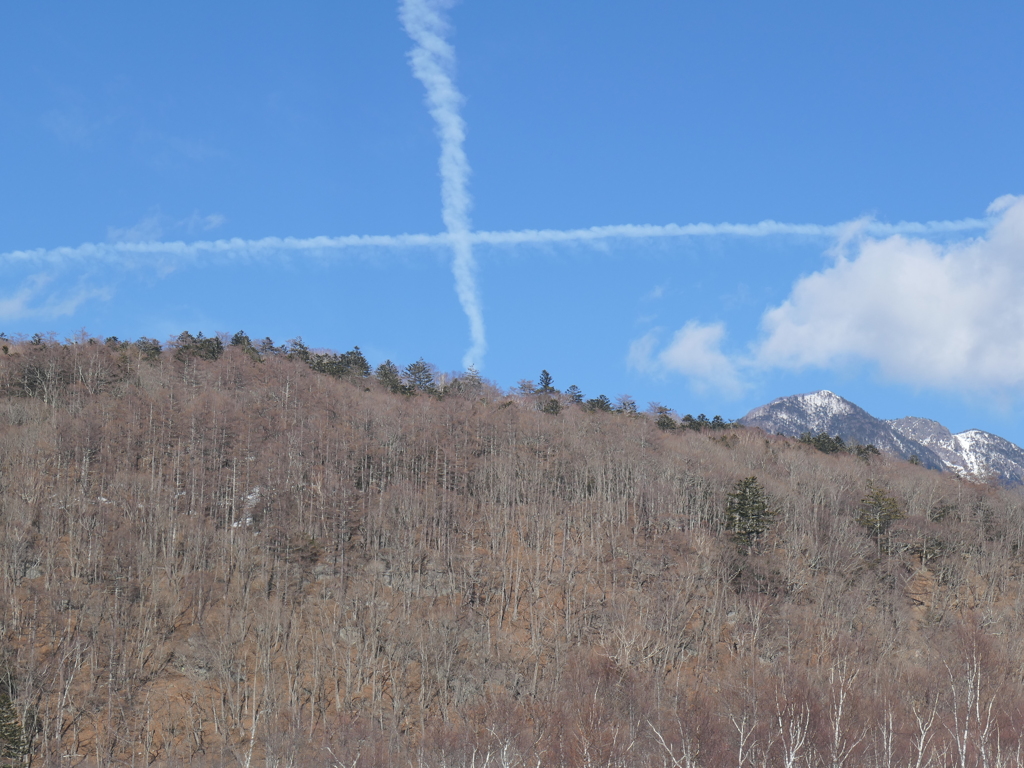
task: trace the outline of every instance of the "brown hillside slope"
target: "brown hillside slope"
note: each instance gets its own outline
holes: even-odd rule
[[[0,629],[3,639],[0,687],[28,727],[33,765],[506,765],[510,766],[991,765],[1017,755],[1024,726],[1021,552],[1024,521],[1019,493],[972,484],[899,462],[829,455],[754,431],[661,432],[647,418],[565,409],[553,416],[520,401],[392,396],[370,379],[337,380],[286,359],[257,360],[232,348],[216,361],[143,360],[137,352],[82,342],[0,355]],[[769,533],[748,553],[723,528],[727,496],[737,480],[756,475],[778,514]],[[875,490],[895,500],[903,517],[881,538],[864,526],[862,500]]]

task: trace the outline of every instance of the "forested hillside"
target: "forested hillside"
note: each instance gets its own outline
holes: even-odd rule
[[[962,766],[1019,765],[1024,729],[1024,592],[1022,584],[1024,505],[1019,491],[972,483],[883,456],[830,452],[751,429],[679,428],[669,414],[589,408],[549,386],[504,393],[470,373],[446,382],[404,380],[396,365],[372,373],[360,356],[266,349],[238,336],[235,345],[189,337],[168,350],[152,343],[95,342],[83,336],[74,343],[4,343],[0,358],[0,764],[176,766]]]

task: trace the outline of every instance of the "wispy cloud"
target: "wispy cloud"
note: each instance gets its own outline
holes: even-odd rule
[[[415,45],[409,56],[414,75],[426,88],[428,109],[435,122],[441,146],[439,165],[442,187],[442,216],[453,252],[453,270],[458,298],[470,322],[471,346],[462,360],[465,367],[480,367],[486,348],[486,341],[481,298],[477,281],[469,214],[471,199],[468,190],[470,167],[464,150],[465,124],[460,114],[463,98],[454,83],[455,56],[453,47],[446,40],[448,26],[441,12],[453,4],[444,0],[403,0],[400,12],[402,24]]]
[[[107,232],[107,241],[114,243],[153,243],[161,241],[165,236],[180,233],[192,234],[199,231],[210,231],[218,228],[226,222],[226,217],[221,214],[202,215],[196,210],[188,217],[176,221],[157,209],[145,216],[136,224],[126,227],[109,226]]]
[[[108,227],[107,234],[108,241],[125,243],[158,241],[163,237],[164,229],[161,221],[163,217],[159,214],[150,214],[134,225],[127,227]]]
[[[73,314],[81,304],[92,299],[108,299],[112,293],[107,289],[79,285],[72,290],[64,293],[47,290],[53,278],[45,274],[36,274],[28,277],[14,293],[7,296],[0,296],[0,319],[11,321],[30,318],[42,318],[49,319]]]

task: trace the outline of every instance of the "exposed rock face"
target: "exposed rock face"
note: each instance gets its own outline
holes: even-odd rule
[[[759,427],[767,432],[796,437],[808,432],[816,435],[822,432],[839,437],[849,443],[872,444],[881,451],[908,460],[915,456],[925,467],[953,471],[964,476],[982,479],[994,477],[1010,485],[1024,484],[1024,450],[1004,439],[980,430],[969,430],[955,434],[936,421],[917,417],[908,417],[892,420],[877,419],[856,405],[829,391],[823,391],[781,398],[754,409],[739,421],[742,425]]]

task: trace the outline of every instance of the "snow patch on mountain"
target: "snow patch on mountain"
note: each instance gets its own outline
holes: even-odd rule
[[[939,455],[946,468],[963,476],[978,479],[996,477],[1009,484],[1024,484],[1024,450],[1007,440],[982,430],[972,429],[954,434],[941,424],[927,419],[908,417],[888,422],[896,431],[929,447]]]
[[[963,470],[972,475],[979,476],[987,474],[991,458],[990,441],[985,438],[992,436],[979,430],[970,430],[952,436],[955,446],[955,451],[960,459]]]

